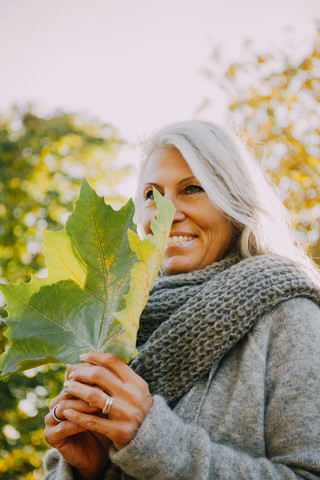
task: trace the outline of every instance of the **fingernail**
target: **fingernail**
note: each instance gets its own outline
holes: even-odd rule
[[[83,361],[87,360],[88,356],[89,355],[85,353],[85,354],[80,355],[80,357],[79,357],[81,361]]]
[[[68,381],[67,379],[64,383],[64,387],[69,387],[70,383],[69,379]]]

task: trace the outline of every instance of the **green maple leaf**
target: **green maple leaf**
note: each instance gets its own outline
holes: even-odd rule
[[[44,278],[33,277],[29,283],[1,284],[0,289],[6,298],[8,317],[5,321],[8,326],[6,334],[11,344],[4,356],[2,367],[2,376],[50,362],[74,363],[79,361],[79,355],[90,350],[114,352],[126,362],[136,354],[135,345],[140,315],[146,303],[151,286],[158,271],[174,213],[174,206],[154,190],[158,210],[157,218],[152,220],[151,227],[153,235],[149,234],[142,241],[138,236],[133,222],[134,208],[132,200],[116,212],[96,194],[87,181],[83,180],[80,195],[74,211],[69,217],[65,229],[58,232],[43,231],[44,252],[48,269],[48,276]]]

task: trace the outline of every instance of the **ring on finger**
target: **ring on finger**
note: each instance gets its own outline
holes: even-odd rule
[[[114,400],[112,396],[107,396],[107,398],[104,406],[102,410],[102,413],[106,415],[108,418],[109,412],[110,414],[111,407],[113,403],[113,399]]]
[[[57,422],[59,423],[65,420],[63,419],[61,419],[56,416],[56,410],[59,405],[58,403],[57,406],[56,404],[52,411],[52,415],[53,417],[56,421]]]

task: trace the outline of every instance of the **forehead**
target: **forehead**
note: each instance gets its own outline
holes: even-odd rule
[[[178,150],[172,147],[168,147],[155,150],[149,157],[144,169],[143,176],[144,183],[152,183],[160,179],[164,181],[168,178],[176,177],[177,178],[183,178],[192,176],[193,172],[186,161]]]

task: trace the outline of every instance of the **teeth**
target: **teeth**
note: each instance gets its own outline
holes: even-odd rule
[[[194,236],[173,236],[168,238],[167,244],[173,244],[190,241],[194,239],[196,237]]]

